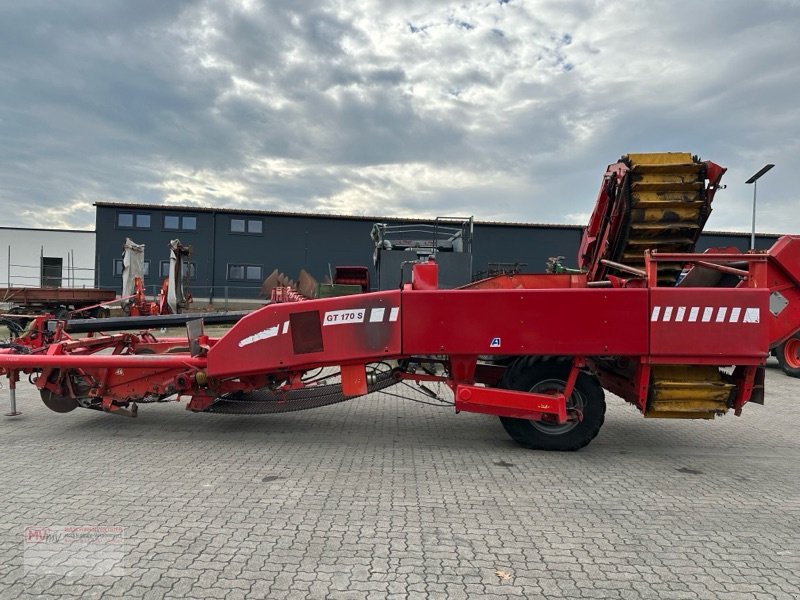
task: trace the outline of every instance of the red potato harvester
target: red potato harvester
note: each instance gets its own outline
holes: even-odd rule
[[[188,411],[218,413],[265,413],[312,408],[409,383],[436,401],[435,382],[450,388],[454,410],[497,415],[511,438],[528,448],[571,451],[585,446],[599,433],[605,414],[604,388],[634,405],[647,417],[708,419],[732,410],[738,416],[747,403],[764,404],[764,363],[772,350],[793,339],[800,328],[800,236],[783,236],[766,252],[693,253],[724,169],[684,153],[630,154],[609,167],[579,254],[579,269],[538,275],[501,275],[451,290],[439,290],[436,261],[414,264],[411,282],[396,290],[268,305],[254,312],[66,321],[39,316],[27,330],[0,347],[0,373],[9,379],[13,406],[15,383],[24,375],[38,387],[45,405],[60,413],[82,408],[135,416],[139,404],[186,399]],[[157,339],[146,329],[185,323],[187,337]],[[235,323],[221,338],[206,336],[202,325],[214,322]],[[142,327],[141,334],[122,331]]]

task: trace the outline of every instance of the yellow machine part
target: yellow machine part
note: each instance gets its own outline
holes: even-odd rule
[[[724,381],[718,368],[714,366],[681,365],[679,366],[665,365],[652,366],[650,391],[645,412],[645,417],[664,418],[712,419],[717,415],[724,414],[728,409],[728,402],[735,385]]]
[[[623,158],[630,168],[627,181],[629,196],[629,212],[627,230],[623,233],[622,248],[618,261],[641,269],[644,265],[644,251],[648,249],[665,252],[693,252],[697,235],[702,228],[710,212],[710,202],[706,199],[704,165],[697,161],[688,153],[649,153],[645,154],[629,154]],[[674,283],[682,265],[666,264],[659,267],[659,281],[663,283]]]
[[[711,212],[710,203],[705,190],[705,166],[689,153],[641,153],[628,155],[621,158],[630,168],[626,179],[627,211],[625,224],[619,241],[621,248],[616,255],[619,262],[633,267],[644,268],[644,250],[667,252],[693,252],[697,238]],[[725,381],[717,367],[700,365],[652,366],[648,400],[645,411],[645,417],[663,418],[711,419],[728,411],[728,401],[735,386]],[[673,286],[683,265],[665,263],[658,266],[658,284]]]

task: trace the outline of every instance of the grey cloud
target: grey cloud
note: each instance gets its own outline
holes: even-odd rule
[[[94,221],[85,204],[100,200],[226,204],[288,210],[334,208],[342,212],[368,212],[372,196],[384,214],[474,214],[480,217],[558,223],[591,210],[604,166],[630,151],[689,150],[727,166],[729,189],[719,195],[710,227],[745,229],[751,188],[742,181],[766,161],[779,165],[763,182],[762,229],[788,231],[800,230],[800,212],[792,178],[798,167],[800,69],[792,58],[800,54],[800,9],[795,2],[674,2],[632,3],[487,1],[434,5],[420,1],[345,3],[311,1],[252,3],[250,10],[226,1],[188,2],[25,2],[0,6],[0,202],[9,209],[4,224],[31,224],[48,213],[65,225],[86,226]]]

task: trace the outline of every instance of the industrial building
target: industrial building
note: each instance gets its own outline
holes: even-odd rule
[[[375,283],[374,260],[375,245],[369,235],[375,222],[398,225],[421,223],[434,224],[429,220],[402,219],[385,217],[324,215],[265,211],[100,202],[96,204],[96,262],[98,287],[121,289],[121,256],[126,237],[146,246],[145,283],[150,294],[159,286],[168,268],[170,239],[175,239],[192,246],[190,290],[196,299],[258,299],[261,281],[276,268],[294,279],[302,268],[321,281],[336,265],[362,265],[371,267],[371,280]],[[518,264],[527,272],[543,272],[549,257],[564,256],[566,265],[574,265],[583,227],[575,225],[475,222],[472,246],[472,274],[477,277],[504,266]],[[698,252],[713,246],[735,246],[741,250],[749,249],[749,234],[704,232],[698,244]],[[757,249],[768,249],[779,235],[760,234],[756,240]]]
[[[64,287],[91,288],[96,286],[95,265],[95,231],[81,230],[0,227],[0,287]]]

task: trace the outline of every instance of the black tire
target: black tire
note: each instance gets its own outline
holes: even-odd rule
[[[582,371],[578,376],[573,393],[567,401],[568,408],[582,408],[583,418],[580,422],[574,422],[561,425],[500,416],[501,424],[514,441],[526,448],[553,451],[575,451],[588,445],[597,435],[603,423],[606,407],[603,389],[594,376]],[[499,383],[500,388],[529,392],[534,391],[541,392],[563,390],[569,375],[571,364],[570,360],[538,360],[538,357],[520,357],[510,366]]]
[[[110,309],[107,307],[97,307],[90,312],[90,317],[98,319],[106,318],[110,317]]]
[[[789,339],[775,349],[775,355],[782,370],[786,374],[792,377],[800,378],[800,333]]]

